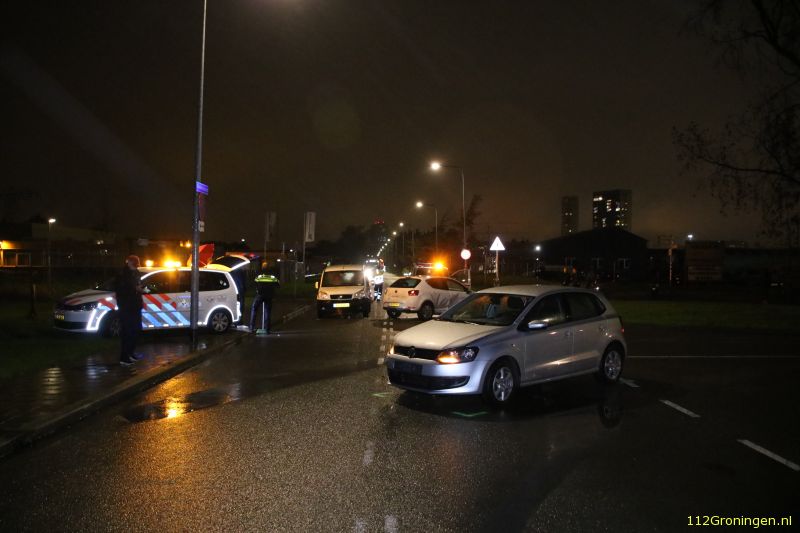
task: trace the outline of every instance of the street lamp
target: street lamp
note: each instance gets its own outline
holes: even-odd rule
[[[207,0],[203,0],[202,36],[201,43],[201,61],[199,87],[199,95],[197,125],[196,164],[195,182],[192,187],[194,202],[193,208],[192,247],[192,263],[190,289],[191,293],[190,303],[191,350],[197,350],[197,333],[199,309],[199,235],[200,193],[197,188],[201,183],[202,171],[203,110],[204,100],[204,82],[206,35]]]
[[[435,205],[426,204],[421,201],[416,201],[416,207],[419,208],[426,207],[434,209],[435,213],[435,254],[438,255],[438,209]]]
[[[48,291],[51,297],[53,293],[52,288],[52,279],[51,256],[51,228],[54,223],[56,223],[56,219],[52,217],[48,219],[47,236],[47,271]]]
[[[462,190],[462,213],[463,235],[463,250],[467,250],[466,227],[465,195],[465,184],[463,167],[456,165],[443,163],[435,161],[430,164],[430,169],[436,172],[443,168],[450,168],[457,169],[460,171]],[[467,269],[467,259],[464,259],[464,268]]]

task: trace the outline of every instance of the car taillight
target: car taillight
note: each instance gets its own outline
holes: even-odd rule
[[[409,290],[408,293],[409,296],[418,296],[419,294],[419,290]]]

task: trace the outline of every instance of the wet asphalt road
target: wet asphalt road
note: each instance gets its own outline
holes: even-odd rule
[[[315,319],[311,313],[289,324],[277,337],[247,339],[240,346],[131,400],[88,419],[72,429],[0,462],[0,530],[171,531],[686,531],[689,516],[756,517],[792,516],[794,525],[800,521],[800,473],[791,467],[800,463],[800,358],[793,357],[791,339],[765,344],[763,337],[743,335],[735,343],[711,342],[714,333],[627,328],[632,352],[624,373],[627,383],[603,388],[589,376],[526,390],[512,410],[491,413],[475,398],[421,397],[388,387],[381,359],[394,333],[416,324],[415,319],[387,320],[376,307],[370,319]]]

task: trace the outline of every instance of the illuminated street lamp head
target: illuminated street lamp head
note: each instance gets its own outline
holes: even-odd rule
[[[424,205],[422,201],[417,201],[416,203],[416,207],[418,208],[422,208]]]
[[[404,222],[400,221],[402,222],[399,222],[399,227],[404,227]]]
[[[436,171],[440,170],[442,165],[441,164],[440,162],[436,161],[435,161],[430,164],[430,166],[431,170]]]
[[[541,247],[540,245],[536,245],[534,249],[536,252],[540,252],[541,251]]]
[[[54,224],[56,221],[56,219],[54,218],[49,218],[48,221],[49,224]]]
[[[392,235],[395,236],[397,235],[397,231],[392,231]]]

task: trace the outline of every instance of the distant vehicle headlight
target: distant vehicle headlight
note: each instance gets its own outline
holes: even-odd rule
[[[319,291],[317,297],[318,300],[329,300],[330,298],[329,294],[328,293],[323,291]]]
[[[444,364],[453,364],[473,361],[477,356],[479,349],[478,347],[463,347],[465,348],[460,348],[444,350],[437,355],[437,362]]]

